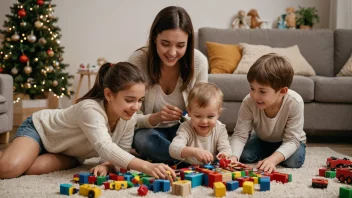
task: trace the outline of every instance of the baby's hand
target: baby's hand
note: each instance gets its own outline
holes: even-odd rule
[[[193,157],[195,157],[199,162],[203,162],[203,163],[207,164],[213,161],[214,161],[213,156],[209,151],[202,149],[198,148],[194,148]]]
[[[226,159],[230,156],[225,152],[221,152],[215,157],[219,160],[223,158],[227,158]]]
[[[103,165],[101,164],[99,165],[98,165],[94,167],[90,170],[90,173],[93,173],[95,177],[96,176],[106,176],[109,170],[109,167],[107,165]]]
[[[232,163],[238,163],[238,158],[235,156],[231,156],[230,159]]]

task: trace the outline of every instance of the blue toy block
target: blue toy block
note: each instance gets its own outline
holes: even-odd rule
[[[124,180],[127,181],[131,181],[133,176],[131,175],[126,175],[125,173],[124,178]]]
[[[215,169],[213,168],[215,167],[209,164],[202,166],[207,169],[211,170]]]
[[[168,180],[162,180],[161,186],[161,190],[162,192],[166,192],[170,191],[170,181]]]
[[[92,175],[91,174],[87,172],[81,172],[83,173],[79,173],[79,184],[88,184],[88,177]]]
[[[194,174],[189,174],[185,175],[185,180],[187,180],[191,181],[191,184],[192,188],[203,185],[203,177],[204,173],[196,173]]]
[[[110,176],[108,175],[106,175],[106,181],[109,181],[110,180]]]
[[[153,192],[155,193],[161,191],[162,180],[158,179],[154,181],[152,185],[153,185]]]
[[[231,191],[236,190],[239,186],[239,185],[238,181],[229,181],[227,182],[226,183],[226,187],[227,191]]]
[[[208,186],[209,184],[209,178],[207,174],[204,174],[203,177],[203,184],[204,186]]]
[[[260,191],[269,191],[270,189],[270,178],[268,177],[261,177],[260,180]]]
[[[154,185],[152,184],[148,185],[147,186],[149,191],[150,189],[152,191],[154,188],[153,189]],[[144,183],[143,185],[145,185]],[[138,185],[139,187],[139,184]]]
[[[72,185],[73,184],[60,184],[60,194],[66,195],[70,195],[69,192],[69,190]]]

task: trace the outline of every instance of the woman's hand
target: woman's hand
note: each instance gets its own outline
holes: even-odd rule
[[[193,157],[195,157],[199,162],[203,162],[203,163],[207,164],[213,161],[214,161],[212,153],[209,152],[209,151],[199,148],[194,148],[193,153]]]
[[[223,158],[227,159],[229,156],[226,152],[221,152],[217,154],[216,158],[219,160]]]
[[[238,163],[239,162],[237,157],[236,156],[232,156],[228,159],[230,159],[232,163]]]
[[[91,170],[90,168],[90,173],[93,173],[95,177],[96,176],[106,176],[109,171],[109,166],[107,165],[101,164],[99,165],[98,165],[94,167]]]
[[[163,108],[160,112],[160,118],[161,122],[170,121],[176,121],[181,119],[182,115],[182,110],[175,106],[171,105],[167,105],[163,107]]]
[[[269,159],[270,158],[266,158],[263,160],[259,161],[257,165],[256,164],[256,168],[266,172],[271,173],[276,171],[276,164]]]
[[[142,171],[143,172],[150,176],[154,177],[158,179],[167,179],[171,181],[169,182],[172,182],[176,180],[176,175],[173,169],[166,165],[161,163],[151,163],[147,162]]]

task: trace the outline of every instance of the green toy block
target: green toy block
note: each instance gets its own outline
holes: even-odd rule
[[[140,175],[137,173],[132,173],[133,177],[138,176]]]
[[[134,185],[131,181],[127,181],[128,188],[134,187]]]
[[[246,176],[246,172],[245,171],[241,171],[241,176],[244,177]]]
[[[97,179],[96,183],[98,184],[96,185],[102,185],[104,181],[105,183],[106,179],[106,176],[98,176]]]
[[[330,178],[335,178],[336,176],[336,171],[326,171],[325,173],[325,177]]]
[[[340,187],[339,193],[339,197],[342,198],[352,198],[352,187]]]
[[[256,177],[257,175],[255,173],[254,174],[252,170],[249,171],[249,176],[252,177]]]
[[[152,177],[144,177],[142,178],[143,184],[144,184],[148,186],[150,185],[150,181],[155,179]]]
[[[292,182],[292,174],[288,174],[288,182]]]

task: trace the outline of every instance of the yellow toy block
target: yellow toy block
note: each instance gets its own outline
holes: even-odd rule
[[[222,173],[222,182],[232,181],[232,173],[230,172],[225,172],[227,173]]]
[[[179,180],[181,181],[173,182],[172,185],[172,193],[173,195],[182,196],[186,196],[191,194],[191,181],[185,180]]]
[[[186,174],[189,174],[195,172],[191,170],[188,170],[183,172]]]
[[[215,182],[213,186],[215,196],[218,197],[226,196],[226,189],[225,185],[221,182]]]
[[[112,188],[118,190],[123,189],[127,189],[127,185],[128,187],[127,182],[128,181],[114,181],[113,184],[115,188]]]
[[[234,178],[236,179],[242,177],[241,174],[241,172],[239,171],[235,171],[234,174]]]
[[[245,181],[243,184],[243,193],[250,194],[252,195],[254,192],[254,186],[253,182],[249,181]]]
[[[253,181],[254,179],[254,184],[258,184],[258,179],[260,178],[256,177],[252,177]]]
[[[101,189],[99,187],[89,184],[84,184],[80,186],[79,191],[79,195],[86,196],[93,198],[96,198],[100,196],[101,194]]]

